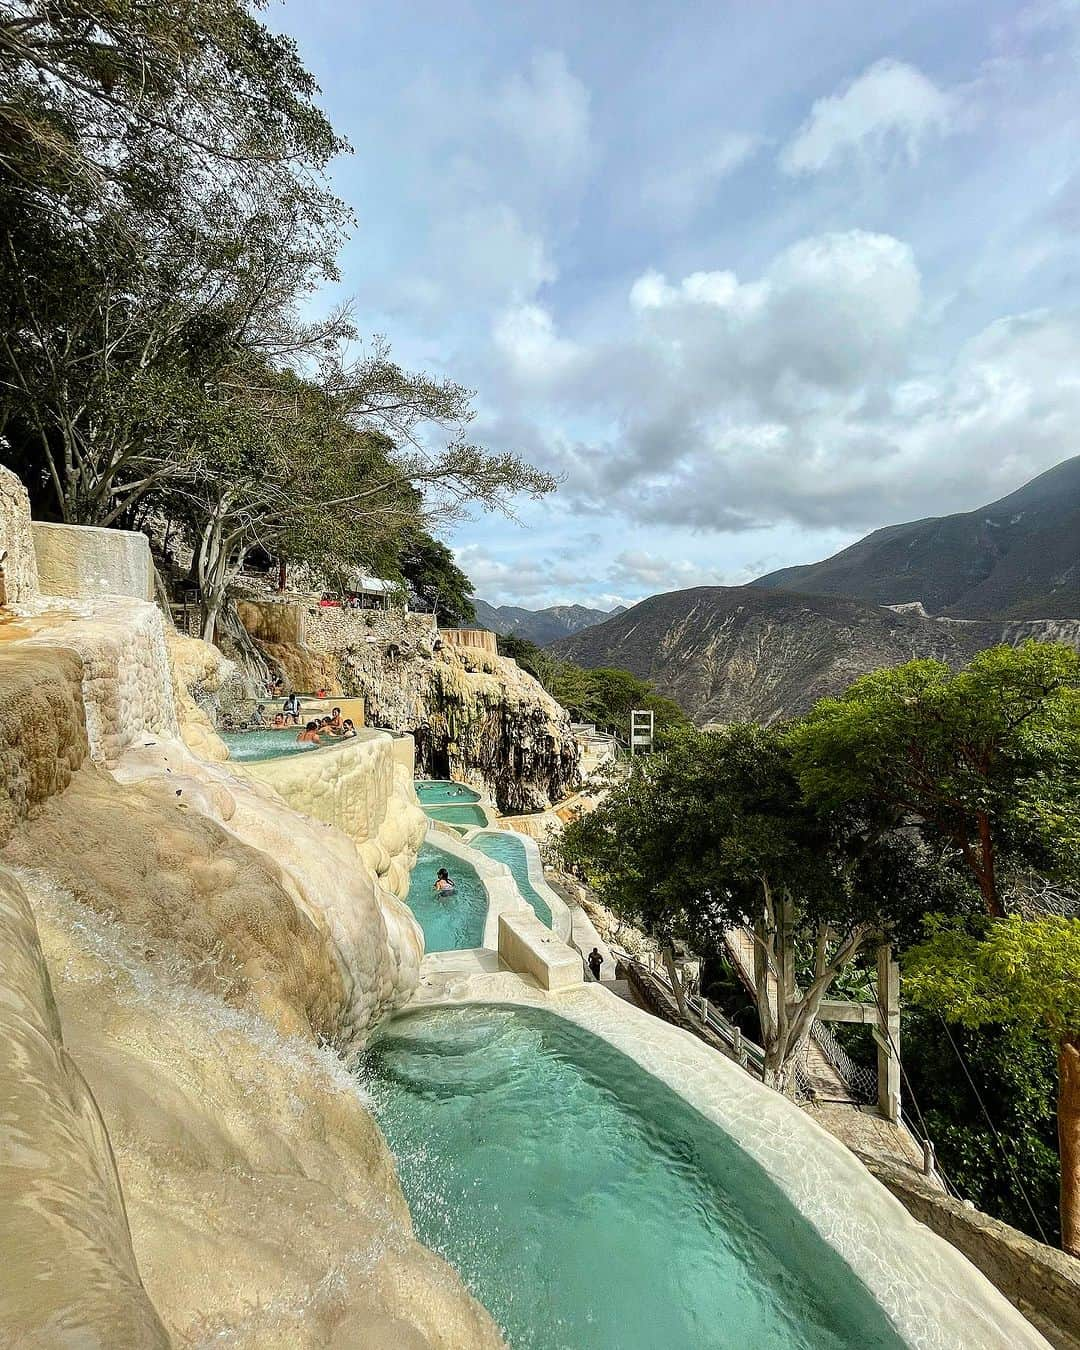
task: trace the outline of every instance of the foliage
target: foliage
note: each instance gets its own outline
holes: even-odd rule
[[[915,821],[933,846],[949,846],[976,880],[988,912],[1001,914],[1002,867],[1028,864],[1045,873],[1076,875],[1080,869],[1080,654],[1061,644],[1029,642],[1018,648],[1000,646],[980,653],[959,673],[936,661],[922,660],[863,676],[840,698],[822,700],[790,734],[799,779],[808,796],[832,804],[854,803]]]
[[[990,1023],[1015,1025],[1027,1033],[1042,1033],[1054,1041],[1080,1033],[1080,920],[1051,916],[1030,920],[1011,915],[976,927],[929,918],[926,941],[908,951],[905,961],[905,985],[908,998],[972,1029]]]
[[[1033,1035],[1017,1027],[986,1026],[979,1029],[955,1027],[949,1033],[938,1016],[912,1006],[903,1013],[901,1041],[906,1072],[942,1168],[959,1192],[982,1210],[1036,1237],[1042,1236],[1016,1180],[1020,1179],[1048,1241],[1059,1240],[1057,1201],[1059,1168],[1054,1097],[1056,1084],[1054,1051],[1042,1035]],[[988,1125],[977,1096],[956,1058],[959,1050],[994,1125]]]
[[[398,566],[415,600],[449,625],[463,625],[475,622],[476,616],[472,599],[474,588],[470,580],[457,565],[450,548],[424,531],[416,530],[408,536],[401,551]]]
[[[651,683],[620,669],[608,668],[586,669],[566,660],[524,638],[512,634],[498,636],[499,653],[513,658],[547,690],[576,720],[595,724],[599,730],[627,739],[631,709],[652,709],[657,732],[688,725],[688,719],[680,707],[671,700],[656,693]]]
[[[449,519],[470,505],[507,510],[513,496],[552,491],[554,480],[507,452],[489,452],[469,439],[473,393],[457,383],[402,369],[381,337],[354,352],[355,327],[347,306],[312,324],[297,316],[310,292],[337,275],[335,257],[350,215],[324,183],[327,161],[347,148],[316,105],[317,88],[290,39],[270,33],[243,0],[166,0],[160,5],[17,0],[0,14],[0,251],[12,283],[0,292],[0,453],[27,484],[38,517],[134,528],[162,518],[181,525],[195,551],[194,571],[210,636],[249,551],[310,563],[329,574],[360,564],[391,572],[427,516]],[[442,566],[443,579],[467,607],[467,583]]]
[[[606,904],[666,944],[681,939],[706,956],[719,951],[726,928],[745,927],[753,932],[759,953],[758,1005],[769,1070],[782,1083],[824,997],[838,977],[876,936],[909,924],[929,906],[943,904],[942,876],[933,856],[901,832],[868,832],[863,821],[842,808],[822,812],[804,800],[782,731],[739,724],[717,733],[686,728],[669,733],[660,751],[634,761],[627,773],[613,778],[597,810],[567,825],[560,842],[564,864],[583,872]],[[768,973],[785,986],[786,937],[807,948],[807,968],[801,980],[774,1012],[768,996]]]

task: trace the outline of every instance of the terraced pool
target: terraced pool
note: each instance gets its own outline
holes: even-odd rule
[[[768,1177],[724,1132],[607,1042],[551,1013],[523,1008],[476,1006],[420,1011],[394,1020],[378,1033],[361,1071],[392,1149],[419,1238],[445,1256],[500,1323],[513,1350],[901,1350],[902,1342],[875,1301],[838,1254],[823,1241]]]
[[[298,744],[296,740],[299,728],[294,727],[283,730],[258,730],[220,733],[222,739],[229,748],[231,759],[239,762],[272,759],[299,753],[309,753],[323,747],[307,744]]]
[[[424,931],[426,952],[435,952],[482,946],[488,907],[487,891],[475,869],[440,848],[428,839],[422,845],[410,879],[410,886],[406,901]],[[456,886],[456,895],[445,897],[433,891],[433,884],[440,867],[446,867]]]
[[[469,845],[490,858],[503,863],[509,867],[521,895],[531,906],[539,919],[550,928],[552,924],[552,913],[549,905],[533,886],[530,875],[526,846],[520,836],[510,831],[493,831],[474,835],[469,841]]]

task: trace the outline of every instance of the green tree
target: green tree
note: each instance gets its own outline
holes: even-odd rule
[[[1069,1253],[1080,1257],[1080,919],[1051,916],[1028,920],[1012,915],[973,926],[932,920],[926,940],[908,952],[905,963],[907,995],[924,1006],[968,1027],[1007,1025],[1046,1037],[1056,1048],[1058,1068],[1058,1138],[1060,1161],[1060,1209],[1062,1244]]]
[[[425,531],[416,530],[408,536],[400,553],[398,565],[402,576],[414,596],[434,614],[451,626],[475,623],[476,617],[472,599],[474,588],[468,577],[457,565],[450,549]]]
[[[635,759],[627,775],[614,778],[598,809],[567,826],[560,843],[564,862],[582,872],[610,907],[654,936],[667,950],[678,939],[705,955],[719,953],[726,929],[745,928],[753,934],[756,951],[756,999],[766,1058],[766,1080],[783,1089],[793,1083],[793,1064],[809,1034],[820,1004],[841,974],[874,942],[923,913],[933,900],[940,905],[939,872],[926,852],[898,832],[867,831],[865,823],[844,809],[823,813],[805,803],[783,735],[775,729],[737,724],[718,733],[681,728],[670,733],[656,754]],[[806,955],[800,971],[789,960],[792,944]]]
[[[1080,864],[1080,654],[1063,644],[1029,642],[1018,648],[999,646],[980,653],[959,673],[937,661],[921,660],[872,673],[856,681],[841,698],[823,700],[789,734],[799,778],[808,797],[834,805],[871,803],[896,821],[914,821],[931,844],[951,848],[978,885],[987,912],[1002,915],[1002,869],[1027,863],[1045,873],[1075,875]]]

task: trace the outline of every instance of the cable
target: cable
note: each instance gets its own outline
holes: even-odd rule
[[[1049,1245],[1049,1241],[1025,1188],[1019,1178],[1010,1157],[986,1108],[961,1052],[944,1017],[939,1014],[939,1018],[945,1030],[951,1045],[1000,1150],[1015,1184],[1023,1198],[1043,1242]]]

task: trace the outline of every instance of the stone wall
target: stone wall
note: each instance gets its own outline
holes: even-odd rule
[[[866,1161],[869,1168],[915,1218],[960,1251],[1034,1324],[1057,1350],[1080,1350],[1080,1261],[1035,1240],[1017,1230],[929,1186],[914,1174],[901,1174]]]
[[[87,598],[103,595],[118,595],[151,602],[154,598],[154,567],[147,537],[139,532],[38,522],[33,522],[32,533],[41,590],[44,594],[73,598]]]

